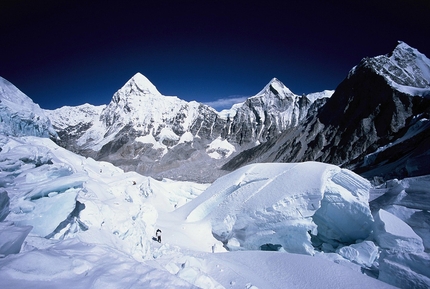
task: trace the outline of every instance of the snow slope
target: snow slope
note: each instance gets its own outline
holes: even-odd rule
[[[57,137],[57,134],[51,125],[50,121],[41,108],[28,97],[12,84],[4,78],[0,77],[0,131],[5,134],[15,136],[31,135],[43,137],[48,137],[50,136]]]
[[[212,199],[208,192],[228,181],[220,181],[208,188],[209,185],[165,180],[159,181],[133,173],[127,173],[109,164],[78,156],[57,146],[51,140],[33,137],[18,138],[1,136],[2,149],[0,153],[0,181],[10,200],[0,204],[10,210],[0,228],[0,249],[4,257],[0,259],[0,283],[7,288],[52,288],[67,287],[90,288],[283,288],[312,288],[323,283],[326,288],[363,288],[392,288],[387,284],[362,274],[358,265],[342,266],[334,263],[329,255],[319,253],[314,256],[287,253],[254,251],[226,252],[220,241],[215,239],[211,232],[223,210],[219,209],[219,215],[212,213],[202,220],[186,220],[186,211],[198,211],[204,203],[198,198]],[[309,169],[310,184],[290,188],[300,194],[327,181],[321,174],[325,177],[343,173],[338,167],[311,163],[303,165]],[[258,169],[254,166],[254,172],[248,170],[247,178],[236,179],[235,183],[242,184],[242,191],[249,195],[262,178],[258,174]],[[286,166],[267,165],[264,175],[274,183],[282,179],[271,176],[283,175]],[[12,227],[17,233],[13,239],[8,241],[21,249],[19,253],[2,249],[2,243]],[[262,208],[256,203],[269,204],[279,196],[270,197],[269,190],[254,199],[250,208]],[[156,228],[162,228],[163,240],[161,244],[152,240]],[[358,190],[355,197],[349,199],[359,207],[365,198]],[[337,263],[353,264],[337,254]],[[232,181],[239,175],[234,173],[225,177]],[[305,213],[314,209],[297,207]],[[288,173],[294,175],[294,166],[290,166]],[[358,181],[350,187],[361,187]],[[344,191],[339,194],[351,195]],[[311,189],[312,194],[320,195]]]
[[[258,249],[267,244],[275,244],[289,252],[315,255],[315,251],[311,241],[311,235],[317,237],[325,242],[334,245],[341,243],[352,243],[359,239],[365,239],[370,235],[373,219],[367,202],[368,198],[369,182],[347,170],[342,170],[335,166],[312,162],[293,164],[254,164],[239,169],[224,177],[219,178],[213,185],[191,203],[177,211],[189,210],[187,214],[187,221],[194,222],[209,218],[212,225],[212,233],[231,250],[238,249]]]
[[[306,95],[306,96],[311,102],[315,102],[315,100],[325,98],[329,98],[333,95],[334,91],[335,90],[323,90],[325,91],[312,93]]]

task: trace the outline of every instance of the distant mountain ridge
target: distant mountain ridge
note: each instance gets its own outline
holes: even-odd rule
[[[92,157],[98,160],[106,160],[126,170],[132,170],[155,177],[165,177],[206,182],[214,180],[224,173],[218,169],[230,158],[241,151],[255,146],[266,141],[287,128],[296,125],[304,118],[316,99],[330,97],[332,92],[327,91],[311,95],[311,100],[304,96],[295,95],[282,82],[274,78],[257,94],[241,104],[235,105],[230,112],[218,112],[209,106],[193,101],[187,102],[174,96],[164,96],[157,89],[144,75],[137,73],[113,95],[111,102],[107,105],[95,107],[88,104],[76,107],[65,107],[50,111],[45,111],[50,117],[61,139],[58,143],[64,147],[80,154]]]
[[[340,165],[353,170],[369,178],[379,177],[385,179],[430,173],[430,132],[429,128],[430,110],[430,60],[419,51],[400,41],[392,53],[371,58],[365,58],[350,71],[346,79],[341,82],[330,99],[317,111],[296,128],[287,130],[270,141],[240,154],[227,163],[223,168],[231,170],[252,162],[296,162],[313,160]]]
[[[430,60],[416,49],[400,41],[391,53],[364,59],[351,70],[335,90],[300,96],[295,94],[274,77],[260,92],[228,110],[218,112],[209,106],[193,101],[187,102],[174,96],[163,96],[143,74],[137,73],[114,94],[109,104],[100,106],[86,104],[75,107],[64,107],[54,110],[42,110],[10,83],[3,80],[1,94],[2,130],[7,134],[37,135],[55,138],[57,143],[72,151],[95,159],[108,161],[126,170],[133,170],[152,177],[203,182],[211,182],[229,171],[250,163],[261,162],[298,162],[311,160],[340,165],[375,181],[399,177],[406,177],[430,173]],[[15,101],[23,100],[25,110],[19,111],[9,97],[16,94]]]

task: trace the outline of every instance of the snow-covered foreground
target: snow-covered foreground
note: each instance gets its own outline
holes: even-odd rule
[[[126,173],[110,164],[78,156],[59,147],[47,139],[35,137],[9,137],[0,135],[0,288],[11,288],[233,288],[391,288],[390,283],[403,288],[425,288],[430,286],[429,229],[429,177],[390,182],[386,187],[372,189],[369,182],[349,171],[330,165],[312,162],[299,164],[255,164],[237,170],[219,179],[211,185],[165,180],[160,181],[133,173]],[[155,241],[155,231],[158,227],[163,231],[161,244]]]

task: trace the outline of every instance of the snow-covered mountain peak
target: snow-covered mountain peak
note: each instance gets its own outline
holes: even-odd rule
[[[416,49],[403,42],[399,41],[399,43],[393,51],[389,56],[391,62],[396,64],[405,71],[408,77],[412,78],[415,76],[417,81],[416,83],[417,87],[424,88],[430,88],[430,59]]]
[[[271,97],[275,96],[281,99],[285,99],[287,96],[295,98],[295,96],[291,91],[290,89],[286,87],[283,83],[276,78],[274,78],[255,96],[260,96],[265,95],[269,97]]]
[[[130,82],[133,82],[138,89],[145,92],[146,93],[150,93],[156,95],[161,95],[161,94],[154,85],[150,82],[148,78],[145,77],[145,76],[138,72],[130,79]]]
[[[368,67],[375,71],[378,74],[384,77],[390,86],[397,90],[407,94],[426,97],[430,97],[430,60],[416,49],[401,41],[398,44],[390,54],[377,56],[372,58],[366,58],[362,60],[360,64],[351,70],[350,75],[355,73],[358,67],[363,66]]]
[[[136,73],[130,80],[125,83],[123,87],[114,94],[112,100],[106,109],[104,113],[112,114],[113,113],[118,114],[139,115],[143,116],[148,115],[148,110],[153,111],[158,106],[168,103],[176,103],[180,101],[177,97],[170,97],[162,95],[150,81],[145,76],[140,73]]]
[[[154,95],[159,96],[161,94],[153,84],[152,84],[150,80],[140,73],[136,73],[131,79],[126,82],[122,88],[117,91],[113,97],[113,101],[118,103],[121,99],[133,97],[137,97],[139,98],[146,95]]]
[[[60,108],[53,110],[44,110],[45,113],[54,124],[57,128],[64,129],[68,127],[78,126],[80,124],[84,124],[93,123],[99,118],[101,113],[106,106],[107,105],[102,105],[96,106],[87,103],[77,106],[64,106]]]
[[[424,58],[422,57],[427,58],[424,54],[421,53],[416,49],[410,46],[406,43],[402,41],[398,41],[398,43],[394,49],[390,54],[387,55],[391,56],[395,56],[397,58],[406,58],[410,57],[407,55],[414,55],[414,59],[415,57]]]

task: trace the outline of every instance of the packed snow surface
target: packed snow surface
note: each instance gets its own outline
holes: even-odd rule
[[[375,257],[374,244],[370,241],[354,249],[361,255],[354,264],[335,252],[329,254],[313,251],[308,228],[315,238],[318,234],[318,227],[311,218],[322,206],[325,193],[337,194],[340,205],[361,208],[357,220],[372,221],[365,203],[368,196],[365,191],[368,182],[337,167],[318,163],[254,165],[230,174],[211,185],[167,180],[159,181],[133,173],[126,173],[110,164],[78,156],[57,146],[48,139],[33,137],[18,138],[2,136],[0,140],[2,147],[0,154],[0,182],[4,190],[1,194],[0,211],[6,216],[0,224],[0,252],[4,257],[0,259],[0,281],[5,288],[56,288],[63,287],[96,288],[284,288],[313,288],[317,287],[344,288],[391,288],[391,286],[360,273],[360,264],[370,264]],[[282,252],[262,252],[258,246],[262,242],[283,245]],[[232,235],[225,244],[214,237],[214,231],[221,237],[226,226],[232,226]],[[163,230],[161,244],[153,240],[156,228]],[[227,214],[237,221],[223,224]],[[341,227],[337,234],[344,231],[346,235],[357,236]],[[241,217],[249,221],[249,229],[245,228]],[[287,250],[308,254],[288,254]],[[226,247],[239,252],[227,252]],[[306,170],[308,178],[301,176]],[[263,229],[257,232],[260,223]],[[254,232],[256,237],[247,235]]]

